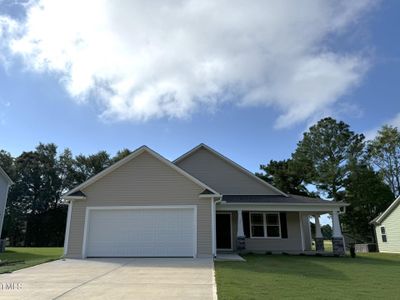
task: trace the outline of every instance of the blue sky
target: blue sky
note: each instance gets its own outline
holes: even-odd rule
[[[17,155],[26,150],[31,150],[40,142],[54,142],[62,149],[68,147],[76,154],[83,153],[88,154],[103,150],[113,153],[122,148],[133,149],[145,144],[171,160],[200,143],[204,142],[252,171],[258,171],[258,164],[289,157],[305,129],[322,116],[331,115],[350,124],[353,130],[373,136],[374,131],[385,123],[400,125],[400,83],[400,44],[399,39],[400,17],[400,2],[393,0],[370,5],[366,11],[357,12],[356,23],[348,20],[348,24],[334,32],[321,33],[325,37],[305,46],[310,47],[318,46],[344,58],[354,54],[365,60],[368,67],[358,73],[357,79],[347,84],[333,96],[324,94],[325,81],[314,80],[314,86],[323,91],[311,97],[331,97],[306,115],[301,115],[298,121],[281,124],[277,120],[287,113],[296,113],[296,108],[290,110],[284,103],[288,101],[301,110],[305,102],[304,97],[297,101],[295,96],[279,98],[282,92],[263,94],[264,103],[254,98],[250,104],[241,102],[251,91],[241,90],[237,93],[230,87],[240,81],[241,71],[228,83],[218,77],[210,77],[203,85],[212,87],[207,93],[198,92],[197,78],[178,81],[176,91],[171,95],[178,95],[182,92],[181,87],[198,94],[186,96],[173,105],[180,107],[190,102],[191,108],[178,114],[171,108],[157,104],[154,110],[135,111],[131,106],[116,107],[117,100],[125,101],[124,97],[136,97],[136,85],[131,86],[128,94],[113,90],[114,86],[110,84],[111,94],[107,94],[104,86],[84,87],[83,94],[74,82],[65,85],[65,73],[70,80],[74,76],[69,69],[58,69],[56,62],[39,70],[33,67],[29,60],[39,59],[27,49],[10,51],[5,44],[1,49],[6,62],[0,65],[0,148]],[[18,18],[27,9],[20,5],[13,5],[8,1],[0,1],[0,14],[17,21],[27,28],[24,17]],[[258,81],[243,71],[246,80],[244,85],[259,88],[254,82]],[[179,76],[159,62],[160,71],[170,76]],[[272,67],[268,64],[262,65],[261,74],[267,74]],[[221,52],[229,63],[231,52],[222,48]],[[285,82],[274,82],[273,89],[279,86],[284,89]],[[211,101],[198,100],[193,105],[192,97],[207,98]],[[107,97],[112,97],[116,94],[119,98],[113,102],[108,102]],[[283,67],[278,65],[274,71],[278,75]],[[133,73],[132,77],[142,82],[143,78]],[[217,83],[217,92],[213,92],[213,81]],[[126,70],[121,70],[128,79],[130,73]],[[260,83],[268,88],[270,80]],[[278,32],[286,25],[279,23]],[[188,48],[199,46],[194,42]],[[123,110],[132,110],[126,115]],[[220,97],[229,99],[221,102]],[[253,69],[260,67],[258,62]],[[242,51],[248,49],[243,45]]]

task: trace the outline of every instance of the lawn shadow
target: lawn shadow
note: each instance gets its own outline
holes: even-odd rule
[[[299,256],[277,255],[245,255],[246,262],[220,262],[224,265],[224,269],[229,268],[231,271],[240,273],[241,270],[246,270],[246,272],[251,272],[263,274],[271,273],[285,275],[293,275],[311,278],[320,278],[338,280],[347,280],[347,276],[342,272],[334,268],[330,268],[328,265],[328,261],[340,260],[344,258],[330,257],[321,257]]]
[[[343,257],[342,259],[347,259],[346,264],[361,265],[359,264],[378,265],[383,266],[381,265],[390,266],[395,266],[400,267],[400,255],[394,254],[371,253],[367,254],[358,254],[355,258],[351,258],[350,256]]]
[[[7,250],[4,252],[0,253],[0,260],[16,260],[20,259],[25,260],[29,260],[45,258],[53,255],[51,255],[44,253],[43,254],[35,253],[23,252],[11,250]]]
[[[271,273],[285,275],[295,275],[315,279],[315,278],[327,280],[338,280],[342,281],[350,279],[343,269],[349,270],[349,265],[356,270],[358,268],[364,265],[389,266],[400,267],[400,256],[389,257],[381,256],[377,257],[360,255],[353,259],[349,256],[341,257],[328,257],[306,256],[278,255],[256,255],[251,254],[243,256],[247,261],[240,263],[232,262],[221,262],[224,266],[234,272],[239,272],[244,269],[247,272],[262,273],[266,274]]]

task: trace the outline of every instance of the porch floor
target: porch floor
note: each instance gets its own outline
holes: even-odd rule
[[[244,258],[239,255],[235,253],[217,253],[217,255],[215,259],[217,261],[247,261]]]

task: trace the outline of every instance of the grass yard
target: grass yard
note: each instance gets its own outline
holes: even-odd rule
[[[50,261],[55,260],[61,257],[63,252],[63,248],[59,248],[45,247],[41,248],[25,247],[7,247],[5,252],[0,254],[0,273],[8,273],[20,269],[33,266],[39,264]]]
[[[282,255],[245,255],[246,262],[216,262],[215,266],[218,296],[219,300],[228,299],[288,299],[292,298],[301,299],[400,299],[400,255],[392,254],[372,253],[368,254],[360,254],[354,259],[347,257],[288,256]]]

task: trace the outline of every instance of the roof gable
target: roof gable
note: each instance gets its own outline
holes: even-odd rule
[[[381,224],[395,209],[399,207],[400,201],[400,195],[383,213],[371,221],[371,223],[377,224]]]
[[[0,167],[0,176],[1,176],[7,181],[10,186],[11,184],[12,186],[13,182],[6,172]]]
[[[249,171],[228,158],[219,153],[205,144],[200,144],[174,161],[175,164],[203,182],[217,190],[221,193],[226,195],[230,194],[261,195],[287,195],[278,189],[258,177]]]
[[[73,199],[76,197],[76,193],[78,193],[82,190],[90,186],[101,179],[129,162],[137,157],[143,153],[147,153],[164,164],[165,164],[203,189],[210,191],[209,196],[219,196],[219,193],[210,187],[180,168],[169,161],[157,153],[146,146],[142,146],[136,150],[126,157],[115,163],[101,172],[66,193],[63,198],[67,199],[69,198]]]

